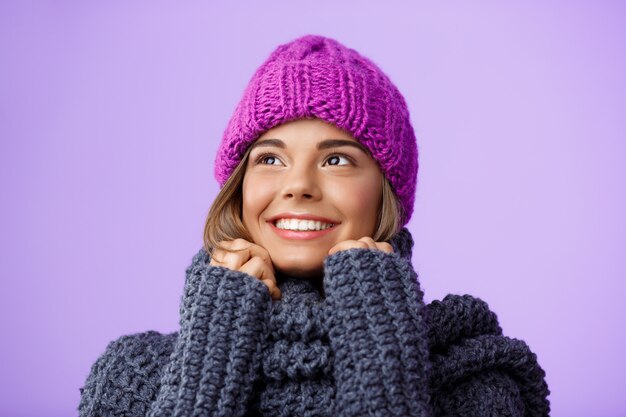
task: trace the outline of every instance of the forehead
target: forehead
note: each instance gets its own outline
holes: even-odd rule
[[[327,149],[332,147],[349,146],[359,149],[369,155],[369,152],[362,144],[348,133],[331,124],[319,119],[302,119],[283,124],[264,132],[252,145],[252,149],[259,147],[275,146],[281,148],[286,148],[299,147],[297,148]]]
[[[338,138],[358,142],[350,134],[335,126],[320,119],[302,119],[298,120],[292,121],[280,125],[268,130],[261,135],[258,140],[266,138],[279,138],[285,141],[290,139],[313,140],[321,140],[325,138]]]

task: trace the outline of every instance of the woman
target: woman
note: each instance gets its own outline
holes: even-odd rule
[[[546,376],[525,342],[503,336],[496,317],[481,300],[468,296],[448,296],[425,307],[417,275],[411,264],[412,238],[405,226],[412,214],[418,170],[416,141],[405,100],[387,76],[369,59],[329,38],[310,34],[278,47],[254,74],[225,132],[215,162],[215,175],[222,188],[210,210],[205,229],[205,246],[194,257],[187,273],[180,313],[180,331],[166,335],[150,332],[124,336],[111,343],[93,366],[81,393],[80,415],[179,416],[390,416],[460,415],[465,416],[548,416]]]

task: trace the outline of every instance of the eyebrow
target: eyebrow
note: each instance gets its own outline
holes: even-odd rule
[[[367,149],[363,145],[358,142],[340,139],[327,139],[322,141],[317,144],[317,149],[321,150],[339,147],[344,146],[350,146],[356,148],[360,150],[366,154],[368,154]],[[264,139],[260,141],[257,141],[251,145],[251,150],[257,147],[271,147],[286,148],[285,144],[281,139]]]

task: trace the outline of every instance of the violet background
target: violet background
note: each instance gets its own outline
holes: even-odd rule
[[[76,416],[80,390],[92,365],[110,341],[122,335],[149,330],[176,331],[185,269],[201,245],[203,222],[218,188],[212,174],[215,151],[228,120],[253,72],[276,46],[310,32],[332,37],[376,61],[405,95],[418,138],[420,168],[415,212],[408,226],[416,240],[414,263],[428,302],[450,293],[470,293],[485,299],[497,314],[506,335],[526,340],[547,373],[553,416],[617,416],[626,414],[624,308],[626,229],[626,124],[626,6],[618,1],[420,2],[317,1],[313,2],[276,1],[262,2],[67,1],[31,2],[0,3],[0,106],[1,276],[0,416]]]

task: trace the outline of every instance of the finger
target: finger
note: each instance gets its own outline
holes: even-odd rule
[[[222,262],[223,259],[226,253],[230,252],[230,250],[228,250],[221,248],[216,247],[212,249],[211,254],[210,254],[212,259],[213,258],[220,262]]]
[[[234,251],[245,249],[253,245],[253,243],[242,238],[236,238],[236,239],[228,241],[224,241],[224,242],[223,246],[229,250]]]
[[[250,257],[256,256],[262,259],[267,266],[272,272],[272,275],[274,270],[274,266],[271,258],[268,251],[260,245],[254,244],[247,249],[250,251]]]
[[[239,271],[244,272],[259,279],[262,282],[268,287],[270,294],[273,299],[280,299],[281,294],[276,282],[276,280],[272,270],[271,271],[261,257],[255,256],[242,265]]]
[[[345,250],[353,248],[357,248],[368,249],[369,245],[366,243],[361,241],[351,240],[347,240],[341,242],[336,245],[329,251],[329,255],[331,255],[339,251]]]
[[[232,241],[220,241],[217,246],[212,249],[211,254],[211,260],[210,264],[218,266],[225,266],[225,256],[229,251],[230,246]]]
[[[351,242],[355,242],[356,241],[351,241],[347,240],[349,241],[344,241],[340,242],[334,246],[329,250],[329,255],[331,255],[342,250],[345,250]]]
[[[214,248],[211,254],[210,265],[219,266],[223,263],[223,258],[225,251],[224,251],[220,249]]]
[[[246,252],[230,252],[226,251],[221,259],[221,265],[233,270],[239,270],[242,265],[249,259],[249,254]]]
[[[260,279],[269,289],[271,297],[276,300],[281,298],[281,292],[279,288],[273,271],[266,267],[264,267],[260,275]]]
[[[378,249],[378,248],[375,241],[371,237],[365,236],[358,240],[361,242],[363,242],[367,244],[369,249]]]
[[[241,238],[230,241],[225,241],[219,243],[222,244],[223,242],[223,247],[230,251],[237,252],[241,252],[248,251],[248,260],[254,256],[260,256],[268,266],[273,270],[273,264],[270,256],[268,251],[264,248],[260,246]]]
[[[376,242],[376,244],[379,250],[380,250],[387,253],[393,253],[394,251],[392,245],[387,242]]]
[[[273,269],[267,267],[267,266],[261,257],[255,256],[243,265],[241,269],[246,268],[246,265],[250,264],[249,269],[253,272],[251,273],[267,286],[273,299],[280,299],[281,294],[277,284]]]
[[[270,295],[273,300],[279,300],[282,298],[282,294],[279,287],[277,285],[273,280],[262,280],[263,283],[268,287]]]
[[[267,269],[266,265],[261,258],[257,257],[252,257],[239,268],[239,271],[244,272],[259,279],[263,275],[264,269]]]

